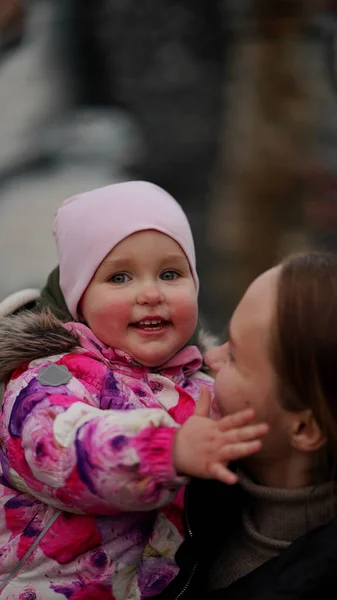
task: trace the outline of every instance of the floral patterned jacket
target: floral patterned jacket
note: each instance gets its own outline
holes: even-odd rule
[[[7,380],[0,416],[0,594],[1,600],[121,600],[150,598],[164,589],[178,572],[174,557],[183,535],[182,520],[184,478],[177,475],[172,464],[172,446],[176,429],[191,415],[202,385],[212,385],[212,379],[200,371],[201,355],[195,346],[186,347],[160,369],[150,369],[135,363],[124,353],[102,345],[87,327],[78,323],[63,325],[49,313],[24,314],[2,319],[0,325],[0,377]]]

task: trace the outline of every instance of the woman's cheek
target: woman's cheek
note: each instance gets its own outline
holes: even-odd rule
[[[212,408],[215,415],[216,411],[220,418],[225,415],[229,412],[226,399],[228,398],[228,388],[226,380],[222,375],[222,373],[218,373],[215,380],[214,393],[214,400],[212,404]]]
[[[232,414],[245,407],[243,397],[244,396],[242,382],[241,378],[237,371],[227,363],[218,373],[215,380],[215,396],[220,413],[223,417],[228,414]]]

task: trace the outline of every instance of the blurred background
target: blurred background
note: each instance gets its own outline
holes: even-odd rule
[[[155,182],[174,195],[187,212],[195,237],[201,286],[200,303],[203,323],[218,334],[242,293],[253,278],[289,252],[316,247],[337,251],[337,0],[0,0],[0,299],[24,287],[41,287],[57,260],[50,226],[55,210],[65,197],[114,182],[138,178]]]

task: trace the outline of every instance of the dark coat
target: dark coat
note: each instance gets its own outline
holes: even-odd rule
[[[226,537],[239,525],[245,494],[239,486],[228,486],[215,482],[195,480],[188,487],[186,493],[186,516],[185,521],[186,539],[177,554],[177,561],[180,567],[180,573],[160,597],[160,600],[257,600],[328,600],[336,597],[337,583],[337,518],[326,525],[318,527],[294,541],[288,549],[282,551],[278,557],[270,560],[256,570],[224,589],[213,592],[207,592],[207,573],[220,547],[226,543]]]

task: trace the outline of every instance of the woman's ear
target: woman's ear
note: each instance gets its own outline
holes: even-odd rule
[[[317,423],[310,409],[295,414],[292,429],[292,446],[298,450],[306,452],[311,452],[319,450],[326,442],[326,438]]]

